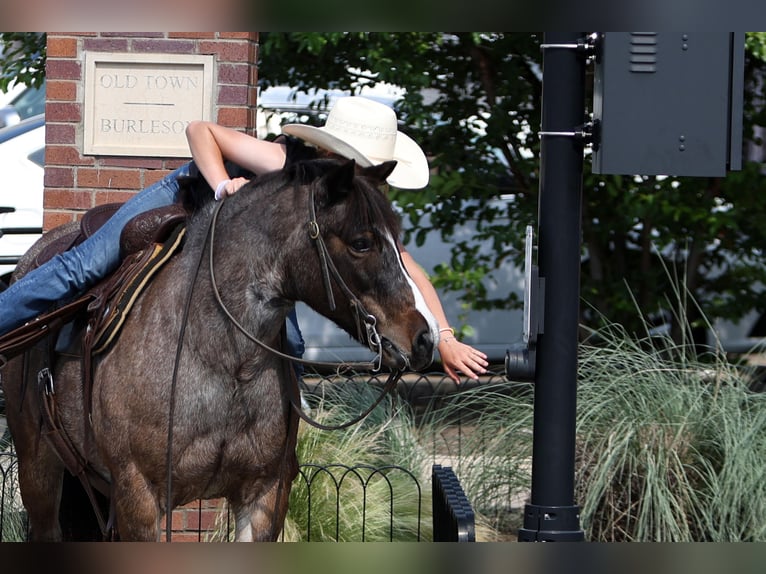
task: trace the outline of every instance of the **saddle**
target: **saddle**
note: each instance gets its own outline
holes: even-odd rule
[[[120,242],[121,264],[115,271],[77,299],[42,315],[22,326],[0,337],[0,355],[8,358],[18,355],[40,340],[58,331],[65,325],[87,309],[93,338],[94,351],[100,352],[112,341],[141,289],[147,285],[150,278],[182,244],[187,212],[180,204],[172,204],[139,214],[128,222],[121,233]],[[28,271],[40,266],[55,256],[84,241],[103,225],[122,204],[112,203],[98,206],[86,212],[79,225],[56,237],[41,250],[30,264]]]

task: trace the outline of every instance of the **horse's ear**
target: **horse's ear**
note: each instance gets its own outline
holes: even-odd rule
[[[336,200],[344,198],[352,190],[352,183],[355,175],[356,163],[354,160],[350,160],[337,166],[335,166],[322,176],[322,182],[327,192],[329,203],[334,203]]]
[[[362,175],[368,177],[381,184],[385,183],[387,178],[393,171],[397,164],[397,160],[390,160],[377,165],[365,168],[361,171]]]

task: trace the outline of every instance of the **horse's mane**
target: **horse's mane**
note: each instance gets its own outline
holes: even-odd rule
[[[179,201],[189,213],[194,213],[202,209],[207,205],[215,201],[214,196],[214,191],[199,171],[193,161],[190,167],[190,175],[179,177]],[[223,163],[229,178],[244,177],[251,180],[253,173],[227,160]]]
[[[400,231],[400,222],[379,182],[366,177],[355,177],[348,197],[343,197],[347,214],[336,231],[342,236],[350,238],[361,228],[370,228],[383,227],[397,239]],[[252,180],[238,192],[248,192],[248,188],[259,187],[271,183],[271,188],[278,188],[291,183],[301,185],[308,184],[332,170],[340,167],[349,160],[318,158],[294,162],[282,169],[255,176],[251,173],[230,162],[224,163],[229,177],[245,177]],[[179,199],[189,213],[195,213],[214,202],[214,192],[198,170],[192,170],[191,176],[179,178]],[[337,196],[322,194],[316,200],[328,207],[339,201]]]
[[[358,177],[364,170],[357,165],[357,176],[353,181],[353,189],[344,203],[346,207],[347,213],[336,230],[340,235],[348,239],[355,235],[360,228],[383,228],[389,231],[394,238],[398,238],[401,228],[399,219],[380,183],[367,177]],[[309,182],[327,172],[329,167],[336,168],[341,166],[350,160],[322,158],[297,162],[283,171],[293,174],[287,176],[294,178],[303,183]]]

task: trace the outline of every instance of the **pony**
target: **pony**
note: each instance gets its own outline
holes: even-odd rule
[[[296,301],[302,301],[378,352],[380,364],[393,371],[425,368],[432,360],[438,334],[436,322],[403,265],[397,246],[400,222],[381,187],[396,162],[361,169],[352,161],[316,158],[255,178],[223,202],[202,201],[187,219],[183,250],[164,264],[134,304],[116,340],[92,359],[92,387],[88,398],[82,383],[82,358],[65,352],[54,355],[49,376],[41,384],[55,394],[55,414],[68,440],[106,487],[110,511],[104,538],[135,541],[158,541],[171,509],[197,499],[226,498],[234,517],[236,541],[276,540],[283,526],[292,479],[297,475],[295,396],[297,384],[292,365],[278,351],[286,318]],[[65,466],[40,426],[43,403],[31,365],[44,359],[19,356],[10,359],[2,374],[8,421],[18,455],[20,490],[29,518],[32,541],[61,541],[62,529],[58,519]],[[25,273],[24,259],[15,273]]]

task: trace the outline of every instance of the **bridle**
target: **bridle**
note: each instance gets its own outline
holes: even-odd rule
[[[245,328],[230,312],[221,298],[215,276],[213,253],[214,249],[217,220],[224,201],[218,202],[214,207],[209,230],[209,271],[213,293],[220,308],[236,328],[247,338],[263,349],[276,356],[293,363],[333,368],[337,372],[348,370],[371,369],[375,372],[379,371],[382,365],[382,340],[376,328],[377,319],[366,310],[363,304],[350,289],[341,276],[330,255],[320,231],[316,216],[314,187],[310,187],[308,232],[318,251],[324,284],[331,310],[337,309],[330,280],[334,280],[346,297],[355,313],[358,332],[361,336],[363,328],[368,347],[377,355],[372,362],[346,363],[335,363],[305,360],[282,352],[259,339]],[[290,401],[294,410],[306,423],[323,430],[340,430],[356,424],[363,419],[378,406],[385,396],[393,390],[402,374],[402,369],[393,369],[390,374],[379,396],[368,409],[351,420],[339,425],[325,425],[306,415],[300,405],[300,399],[297,395],[297,385],[290,385]]]
[[[333,312],[336,308],[331,281],[333,279],[347,298],[356,316],[357,331],[360,339],[366,341],[368,348],[376,355],[372,361],[351,363],[336,363],[306,360],[286,354],[270,346],[250,333],[230,312],[221,298],[215,276],[213,250],[218,216],[225,201],[217,202],[214,208],[209,230],[209,269],[213,293],[219,306],[226,316],[243,335],[263,349],[279,357],[295,363],[343,370],[370,369],[374,372],[378,372],[382,364],[382,340],[376,328],[377,319],[365,309],[363,304],[350,289],[343,279],[333,261],[322,237],[316,217],[315,196],[313,186],[309,194],[309,211],[308,232],[318,251],[323,280],[330,308]],[[364,329],[364,339],[361,335]]]

